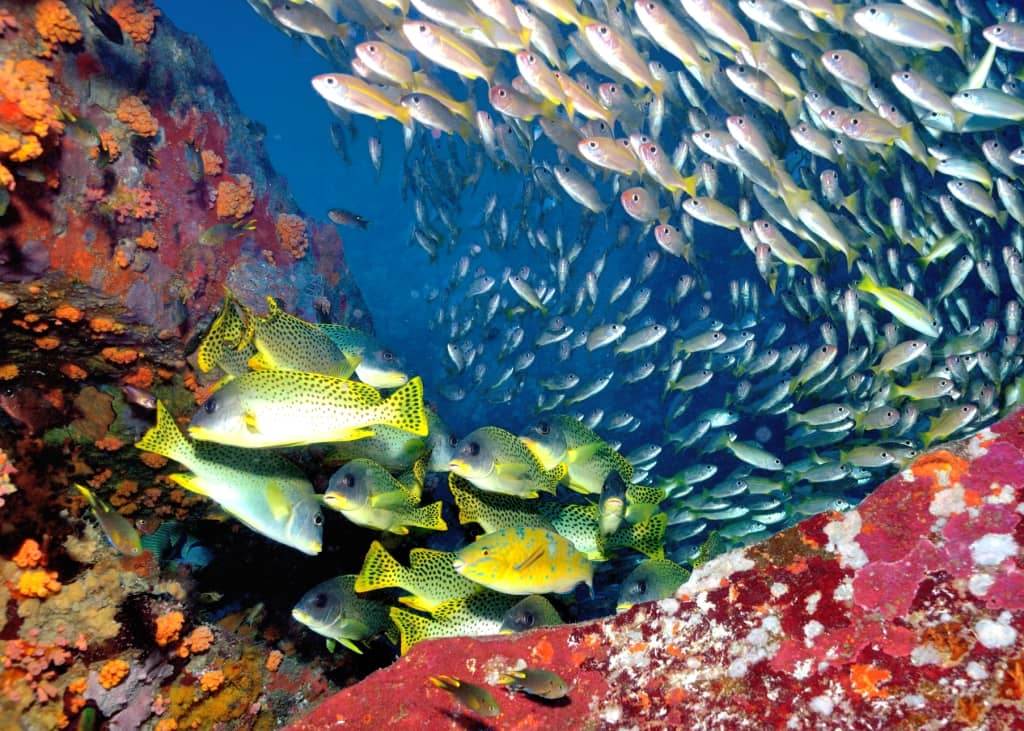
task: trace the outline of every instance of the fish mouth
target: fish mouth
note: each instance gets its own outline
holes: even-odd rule
[[[458,475],[462,471],[466,470],[467,466],[466,462],[460,459],[453,459],[449,461],[448,467],[450,471],[456,472]]]
[[[350,508],[349,501],[342,496],[330,494],[325,494],[322,499],[323,503],[334,510],[342,511]]]
[[[454,559],[452,563],[452,567],[457,571],[459,571],[464,568],[465,568],[466,564],[462,559]]]

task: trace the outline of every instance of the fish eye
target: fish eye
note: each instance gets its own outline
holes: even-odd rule
[[[598,31],[603,35],[607,35],[610,29],[606,26],[602,25],[603,26],[599,26]]]
[[[878,10],[874,7],[870,7],[868,10],[868,14],[873,16],[877,14]]]
[[[503,98],[507,96],[507,92],[504,88],[500,88],[497,90],[498,96]]]
[[[489,549],[483,549],[482,551],[482,555],[486,557],[487,556],[489,556]]]
[[[458,443],[458,439],[453,435],[450,435],[448,439],[449,445],[450,447],[454,447]]]
[[[476,456],[480,454],[481,448],[479,443],[475,441],[469,443],[468,449],[470,456]]]
[[[649,2],[646,6],[649,11],[653,11],[656,7],[654,3]]]
[[[355,480],[354,476],[350,473],[346,473],[343,477],[342,481],[345,486],[350,488],[355,485]]]
[[[634,203],[639,201],[640,197],[638,193],[633,193],[631,197],[631,198]]]
[[[315,526],[319,526],[323,524],[323,518],[322,514],[318,512],[314,517],[313,521]]]
[[[519,622],[524,626],[531,627],[535,624],[535,615],[531,612],[524,612]]]
[[[329,76],[325,78],[325,82],[327,85],[332,86],[338,83],[337,79],[333,76]]]
[[[218,402],[216,398],[211,396],[204,402],[203,407],[204,411],[209,414],[213,414],[217,410],[218,406]]]
[[[634,586],[634,592],[639,595],[647,593],[647,582],[644,580],[637,580]]]
[[[526,57],[527,61],[531,64],[535,63],[536,59],[534,55],[529,53]]]
[[[906,81],[908,81],[912,78],[910,73],[905,71],[901,74],[901,78]]]
[[[328,602],[328,598],[326,594],[321,592],[316,595],[314,599],[313,604],[316,608],[322,608],[326,606]]]
[[[367,48],[368,52],[372,53],[376,53],[378,51],[377,50],[376,46],[371,44],[371,45],[367,46]]]
[[[388,362],[393,361],[395,357],[394,354],[389,351],[384,351],[382,354],[383,359]]]
[[[851,126],[855,126],[853,127],[859,126],[860,122],[859,118],[857,117],[853,117],[850,121]]]
[[[1004,27],[1000,25],[997,25],[992,28],[992,31],[991,31],[993,35],[1001,35],[1004,31]]]
[[[421,23],[418,27],[419,32],[424,33],[428,32],[427,31],[427,26]]]
[[[595,140],[592,140],[588,141],[587,146],[591,149],[596,149],[598,148],[598,144]]]
[[[830,58],[834,61],[838,61],[841,57],[839,53],[832,53]]]

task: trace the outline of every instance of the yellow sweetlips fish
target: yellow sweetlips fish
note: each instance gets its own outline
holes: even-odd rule
[[[157,401],[157,423],[134,445],[138,448],[181,462],[192,474],[174,474],[171,479],[186,489],[214,500],[225,511],[253,530],[267,537],[311,555],[320,553],[322,546],[323,518],[320,499],[314,491],[312,485],[295,465],[273,452],[247,450],[218,444],[190,442],[182,433],[178,425],[162,403]]]
[[[421,506],[418,491],[412,490],[398,481],[384,468],[368,459],[354,459],[333,474],[323,498],[326,505],[340,512],[357,525],[402,535],[408,534],[410,526],[436,530],[446,530],[447,526],[442,517],[442,503],[438,501],[429,505]]]
[[[454,454],[449,463],[450,471],[466,479],[481,490],[501,493],[528,498],[536,498],[541,490],[553,494],[557,491],[557,485],[566,474],[565,465],[556,465],[552,470],[545,470],[535,456],[518,437],[500,428],[488,426],[472,431],[456,445]]]
[[[256,369],[289,370],[318,373],[339,377],[347,377],[352,371],[340,350],[326,333],[318,327],[282,310],[273,297],[267,297],[268,315],[255,318],[253,341],[258,352],[249,362]]]
[[[418,376],[384,400],[375,388],[359,382],[315,373],[267,370],[252,372],[235,378],[214,391],[195,414],[188,429],[192,437],[199,440],[250,448],[305,445],[315,443],[352,440],[374,435],[373,426],[380,424],[393,426],[419,436],[427,436],[428,426],[423,403],[422,383]]]
[[[486,587],[506,594],[521,595],[570,592],[577,584],[584,583],[592,590],[594,567],[586,556],[575,549],[570,541],[553,532],[538,528],[515,527],[484,534],[475,541],[459,550],[453,565],[460,574]]]

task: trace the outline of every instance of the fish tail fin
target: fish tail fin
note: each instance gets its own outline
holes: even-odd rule
[[[417,643],[431,636],[431,619],[397,607],[392,607],[389,612],[389,616],[400,632],[400,654],[404,655]],[[440,684],[431,676],[431,681],[441,688],[445,688],[445,685]],[[439,680],[448,676],[439,676]]]
[[[386,588],[400,588],[410,591],[407,586],[409,582],[409,570],[394,558],[379,541],[373,541],[368,550],[361,569],[355,580],[354,589],[358,592],[364,592]]]
[[[860,213],[860,201],[858,193],[855,191],[843,198],[843,207],[856,217]]]
[[[609,549],[624,548],[631,548],[651,558],[664,558],[664,539],[668,521],[668,514],[661,512],[653,515],[645,520],[635,524],[625,524],[616,531],[603,540],[599,540],[599,547],[602,553],[606,553]]]
[[[850,6],[843,4],[833,4],[832,9],[835,15],[835,24],[838,29],[843,29],[845,25],[848,10]]]
[[[783,104],[782,113],[790,127],[795,127],[799,122],[801,116],[803,100],[799,98],[787,101]]]
[[[138,449],[155,453],[189,466],[194,455],[194,449],[191,443],[187,440],[174,418],[159,399],[157,405],[157,421],[135,445]]]
[[[816,276],[819,270],[821,263],[821,259],[817,258],[809,258],[804,261],[804,266],[809,273],[813,276]]]
[[[378,415],[381,419],[380,423],[395,427],[419,436],[427,436],[429,430],[423,399],[423,387],[421,378],[417,376],[389,396],[378,408]]]
[[[437,502],[417,508],[412,515],[409,524],[414,526],[432,530],[436,530],[443,531],[447,530],[447,525],[442,516],[443,501],[437,501]]]
[[[78,483],[72,483],[72,487],[84,497],[85,497],[93,509],[98,512],[98,509],[95,495],[86,487]]]
[[[562,101],[562,105],[566,112],[568,120],[571,122],[573,118],[574,114],[574,105],[571,99],[570,100],[567,95]]]
[[[699,175],[695,174],[690,176],[689,176],[682,179],[682,187],[690,197],[695,197],[697,184],[700,179]]]

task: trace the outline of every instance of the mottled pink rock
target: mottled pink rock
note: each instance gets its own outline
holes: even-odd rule
[[[933,454],[881,485],[857,510],[814,517],[766,542],[721,556],[696,571],[675,599],[639,606],[614,618],[498,638],[463,638],[422,642],[400,661],[330,698],[291,729],[410,729],[815,728],[1021,728],[1024,724],[1024,572],[1021,553],[1024,440],[1019,413],[984,432]],[[567,702],[544,704],[494,687],[503,714],[497,719],[477,719],[427,682],[427,676],[445,673],[487,686],[498,672],[519,659],[556,671],[575,685]],[[976,541],[993,533],[996,553],[985,553]],[[957,470],[944,469],[946,455]]]

